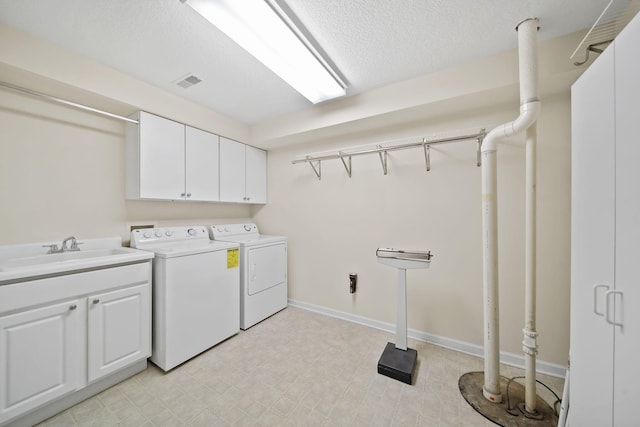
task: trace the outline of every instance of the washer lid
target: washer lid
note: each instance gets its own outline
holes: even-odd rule
[[[285,236],[261,235],[253,236],[237,236],[225,238],[225,240],[215,240],[221,242],[222,241],[235,242],[239,244],[243,247],[273,243],[285,242],[289,239]]]
[[[192,241],[186,241],[170,243],[160,243],[159,246],[141,247],[139,249],[155,252],[157,258],[169,258],[209,252],[230,249],[235,249],[239,248],[239,244],[232,242],[226,242],[206,240],[196,240]]]

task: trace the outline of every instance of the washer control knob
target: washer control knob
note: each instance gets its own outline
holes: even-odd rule
[[[191,236],[195,236],[197,232],[195,229],[191,228],[190,227],[187,231],[188,235]]]
[[[155,236],[159,238],[160,237],[162,236],[162,231],[160,230],[156,230],[154,234]]]
[[[151,237],[151,233],[149,232],[144,232],[143,235],[144,238],[149,238]]]
[[[229,232],[229,228],[228,227],[224,227],[224,231],[227,232]]]
[[[245,231],[250,232],[251,230],[251,225],[244,225],[244,227]]]
[[[168,230],[165,233],[165,235],[170,237],[171,235],[172,237],[173,231],[169,230]]]

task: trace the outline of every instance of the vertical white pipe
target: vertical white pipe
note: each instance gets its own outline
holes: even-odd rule
[[[536,412],[537,393],[536,388],[536,358],[537,352],[536,333],[536,173],[536,158],[537,128],[535,122],[526,130],[526,172],[525,195],[525,323],[523,345],[525,356],[525,410],[532,413]],[[538,23],[536,19],[523,22],[518,28],[519,32],[519,70],[522,89],[520,97],[522,104],[538,98],[538,66],[537,53],[538,49],[536,33]]]
[[[396,337],[396,341],[395,348],[407,351],[407,305],[406,300],[407,296],[406,285],[406,269],[398,268],[397,281],[397,306]]]
[[[536,328],[536,174],[536,157],[537,127],[535,123],[527,129],[526,146],[526,195],[525,202],[526,210],[525,217],[526,237],[525,258],[525,323],[523,345],[523,350],[525,354],[525,410],[532,413],[536,412],[536,401],[537,397],[536,384],[536,364],[537,346],[536,339],[537,335]]]
[[[538,118],[540,104],[537,93],[537,19],[529,19],[518,25],[520,96],[520,115],[514,121],[503,124],[491,130],[483,142],[481,149],[482,153],[482,199],[483,221],[483,280],[484,302],[484,340],[485,364],[483,391],[485,398],[493,402],[501,402],[502,398],[499,386],[499,350],[498,255],[497,202],[497,140],[514,135],[529,128]]]
[[[483,222],[483,276],[484,310],[484,377],[483,394],[488,400],[498,403],[502,400],[499,379],[499,309],[498,286],[498,258],[497,207],[497,177],[496,150],[482,152],[482,200]]]

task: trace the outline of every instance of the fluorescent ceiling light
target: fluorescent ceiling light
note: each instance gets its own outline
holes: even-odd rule
[[[186,3],[256,58],[309,100],[315,103],[346,95],[345,86],[301,33],[273,0],[180,0]]]

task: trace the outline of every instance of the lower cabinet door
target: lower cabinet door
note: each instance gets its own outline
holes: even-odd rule
[[[84,308],[78,299],[0,317],[0,424],[74,390],[79,386],[81,373],[79,356],[82,343],[78,342],[82,332],[81,326],[84,322]]]
[[[151,302],[150,283],[101,294],[94,295],[87,297],[88,325],[88,382],[93,381],[118,370],[138,360],[145,359],[151,355]]]

